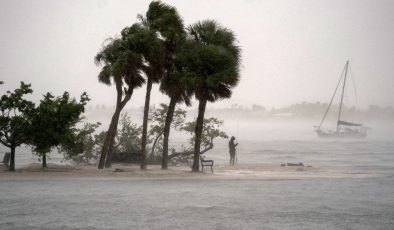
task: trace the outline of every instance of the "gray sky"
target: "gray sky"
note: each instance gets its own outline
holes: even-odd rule
[[[386,106],[394,106],[394,1],[336,0],[259,1],[255,0],[233,1],[179,1],[166,1],[177,8],[187,25],[203,19],[215,19],[236,33],[243,50],[242,74],[240,84],[236,87],[232,98],[215,104],[219,107],[228,106],[235,103],[247,105],[258,104],[270,107],[280,107],[303,101],[329,101],[347,59],[351,60],[351,73],[356,83],[360,107],[366,107],[371,104]],[[5,81],[5,85],[0,86],[1,94],[7,90],[16,88],[21,80],[32,84],[37,99],[47,90],[60,95],[65,89],[75,96],[86,90],[92,99],[91,105],[100,104],[112,105],[115,101],[115,89],[97,82],[98,67],[94,65],[93,58],[99,50],[104,39],[118,34],[122,28],[135,22],[137,13],[145,13],[151,1],[124,1],[88,0],[84,1],[28,0],[0,0],[0,7],[0,80]],[[145,88],[141,88],[134,95],[129,106],[143,106]],[[167,102],[168,98],[154,89],[151,103]]]

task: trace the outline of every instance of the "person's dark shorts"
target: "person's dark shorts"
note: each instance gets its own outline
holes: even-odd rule
[[[235,156],[235,151],[230,151],[230,155],[233,159]]]

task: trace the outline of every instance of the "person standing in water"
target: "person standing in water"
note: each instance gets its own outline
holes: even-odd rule
[[[236,148],[235,148],[238,144],[239,143],[234,143],[235,139],[235,138],[236,137],[232,136],[229,142],[229,146],[230,160],[230,166],[234,166],[236,153]]]

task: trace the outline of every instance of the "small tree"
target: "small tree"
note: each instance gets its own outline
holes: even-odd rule
[[[152,143],[150,158],[153,158],[158,145],[162,145],[161,141],[160,141],[164,134],[165,129],[166,117],[168,113],[169,106],[165,104],[161,103],[158,109],[155,108],[151,115],[152,124],[149,131],[149,136],[153,138],[153,145]],[[177,130],[181,130],[180,129],[183,125],[186,115],[186,111],[182,109],[178,108],[175,108],[173,116],[173,120],[171,124],[171,127]],[[162,151],[162,149],[159,150]]]
[[[209,150],[213,148],[213,140],[216,138],[228,138],[227,134],[219,129],[223,124],[223,121],[222,121],[217,118],[211,117],[207,119],[204,119],[204,124],[201,141],[201,145],[205,149],[202,151],[206,152],[208,150],[204,150],[210,148]],[[195,138],[194,133],[196,125],[196,121],[192,121],[185,124],[181,129],[182,130],[187,132],[192,136],[189,140],[190,145],[193,146],[195,142]],[[192,147],[189,148],[192,149]]]
[[[34,108],[34,103],[23,98],[28,94],[31,94],[33,91],[30,84],[26,84],[23,82],[21,82],[20,88],[14,90],[14,92],[7,91],[7,93],[1,97],[0,106],[0,143],[9,148],[10,148],[10,158],[9,171],[15,171],[15,151],[16,147],[29,142],[30,137],[29,133],[29,129],[31,122],[29,116],[27,116]]]
[[[125,114],[121,115],[120,123],[118,128],[116,137],[114,141],[113,161],[118,162],[124,162],[139,159],[141,160],[142,156],[141,155],[141,145],[140,147],[142,132],[142,127],[134,123],[132,123],[130,118],[126,112]]]
[[[199,153],[199,155],[206,153],[214,148],[214,140],[218,138],[228,138],[227,134],[219,129],[223,125],[223,121],[213,117],[206,119],[204,119],[204,125],[201,138],[201,144],[203,148]],[[185,131],[192,136],[189,141],[190,146],[185,148],[183,152],[174,152],[169,156],[169,160],[178,157],[184,158],[185,157],[190,157],[194,153],[193,148],[195,141],[195,135],[196,120],[191,122],[187,122],[180,130]]]
[[[84,112],[84,107],[89,99],[86,93],[82,94],[78,103],[74,98],[70,98],[69,94],[66,92],[60,97],[55,97],[48,92],[40,102],[39,106],[30,114],[32,123],[30,128],[31,134],[31,144],[33,151],[42,157],[42,166],[47,168],[46,161],[46,155],[50,152],[52,148],[70,140],[70,136],[72,136],[74,127],[80,119],[80,115]]]
[[[58,148],[58,152],[63,153],[65,159],[70,160],[70,159],[75,160],[78,156],[77,162],[84,162],[89,163],[97,158],[97,155],[99,151],[100,144],[103,138],[99,134],[95,134],[96,130],[100,125],[100,123],[91,123],[85,122],[82,128],[75,127],[71,129],[68,136],[64,139]]]
[[[127,152],[131,153],[136,152],[140,152],[140,149],[137,149],[139,145],[140,142],[141,144],[142,127],[141,127],[134,123],[132,123],[130,118],[127,113],[126,113],[121,116],[120,125],[115,141],[115,152]]]

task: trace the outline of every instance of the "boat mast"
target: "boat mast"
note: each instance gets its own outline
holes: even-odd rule
[[[337,124],[337,128],[336,132],[340,131],[339,130],[339,124],[341,113],[343,101],[345,87],[346,83],[346,79],[348,70],[349,61],[347,61],[346,64],[345,74],[344,81],[343,85],[341,98],[339,111]]]
[[[342,79],[344,75],[344,73],[346,70],[346,66],[345,66],[341,74],[341,76],[336,87],[332,97],[329,104],[323,117],[319,125],[318,130],[320,130],[323,123],[329,111],[335,96],[340,84]]]

